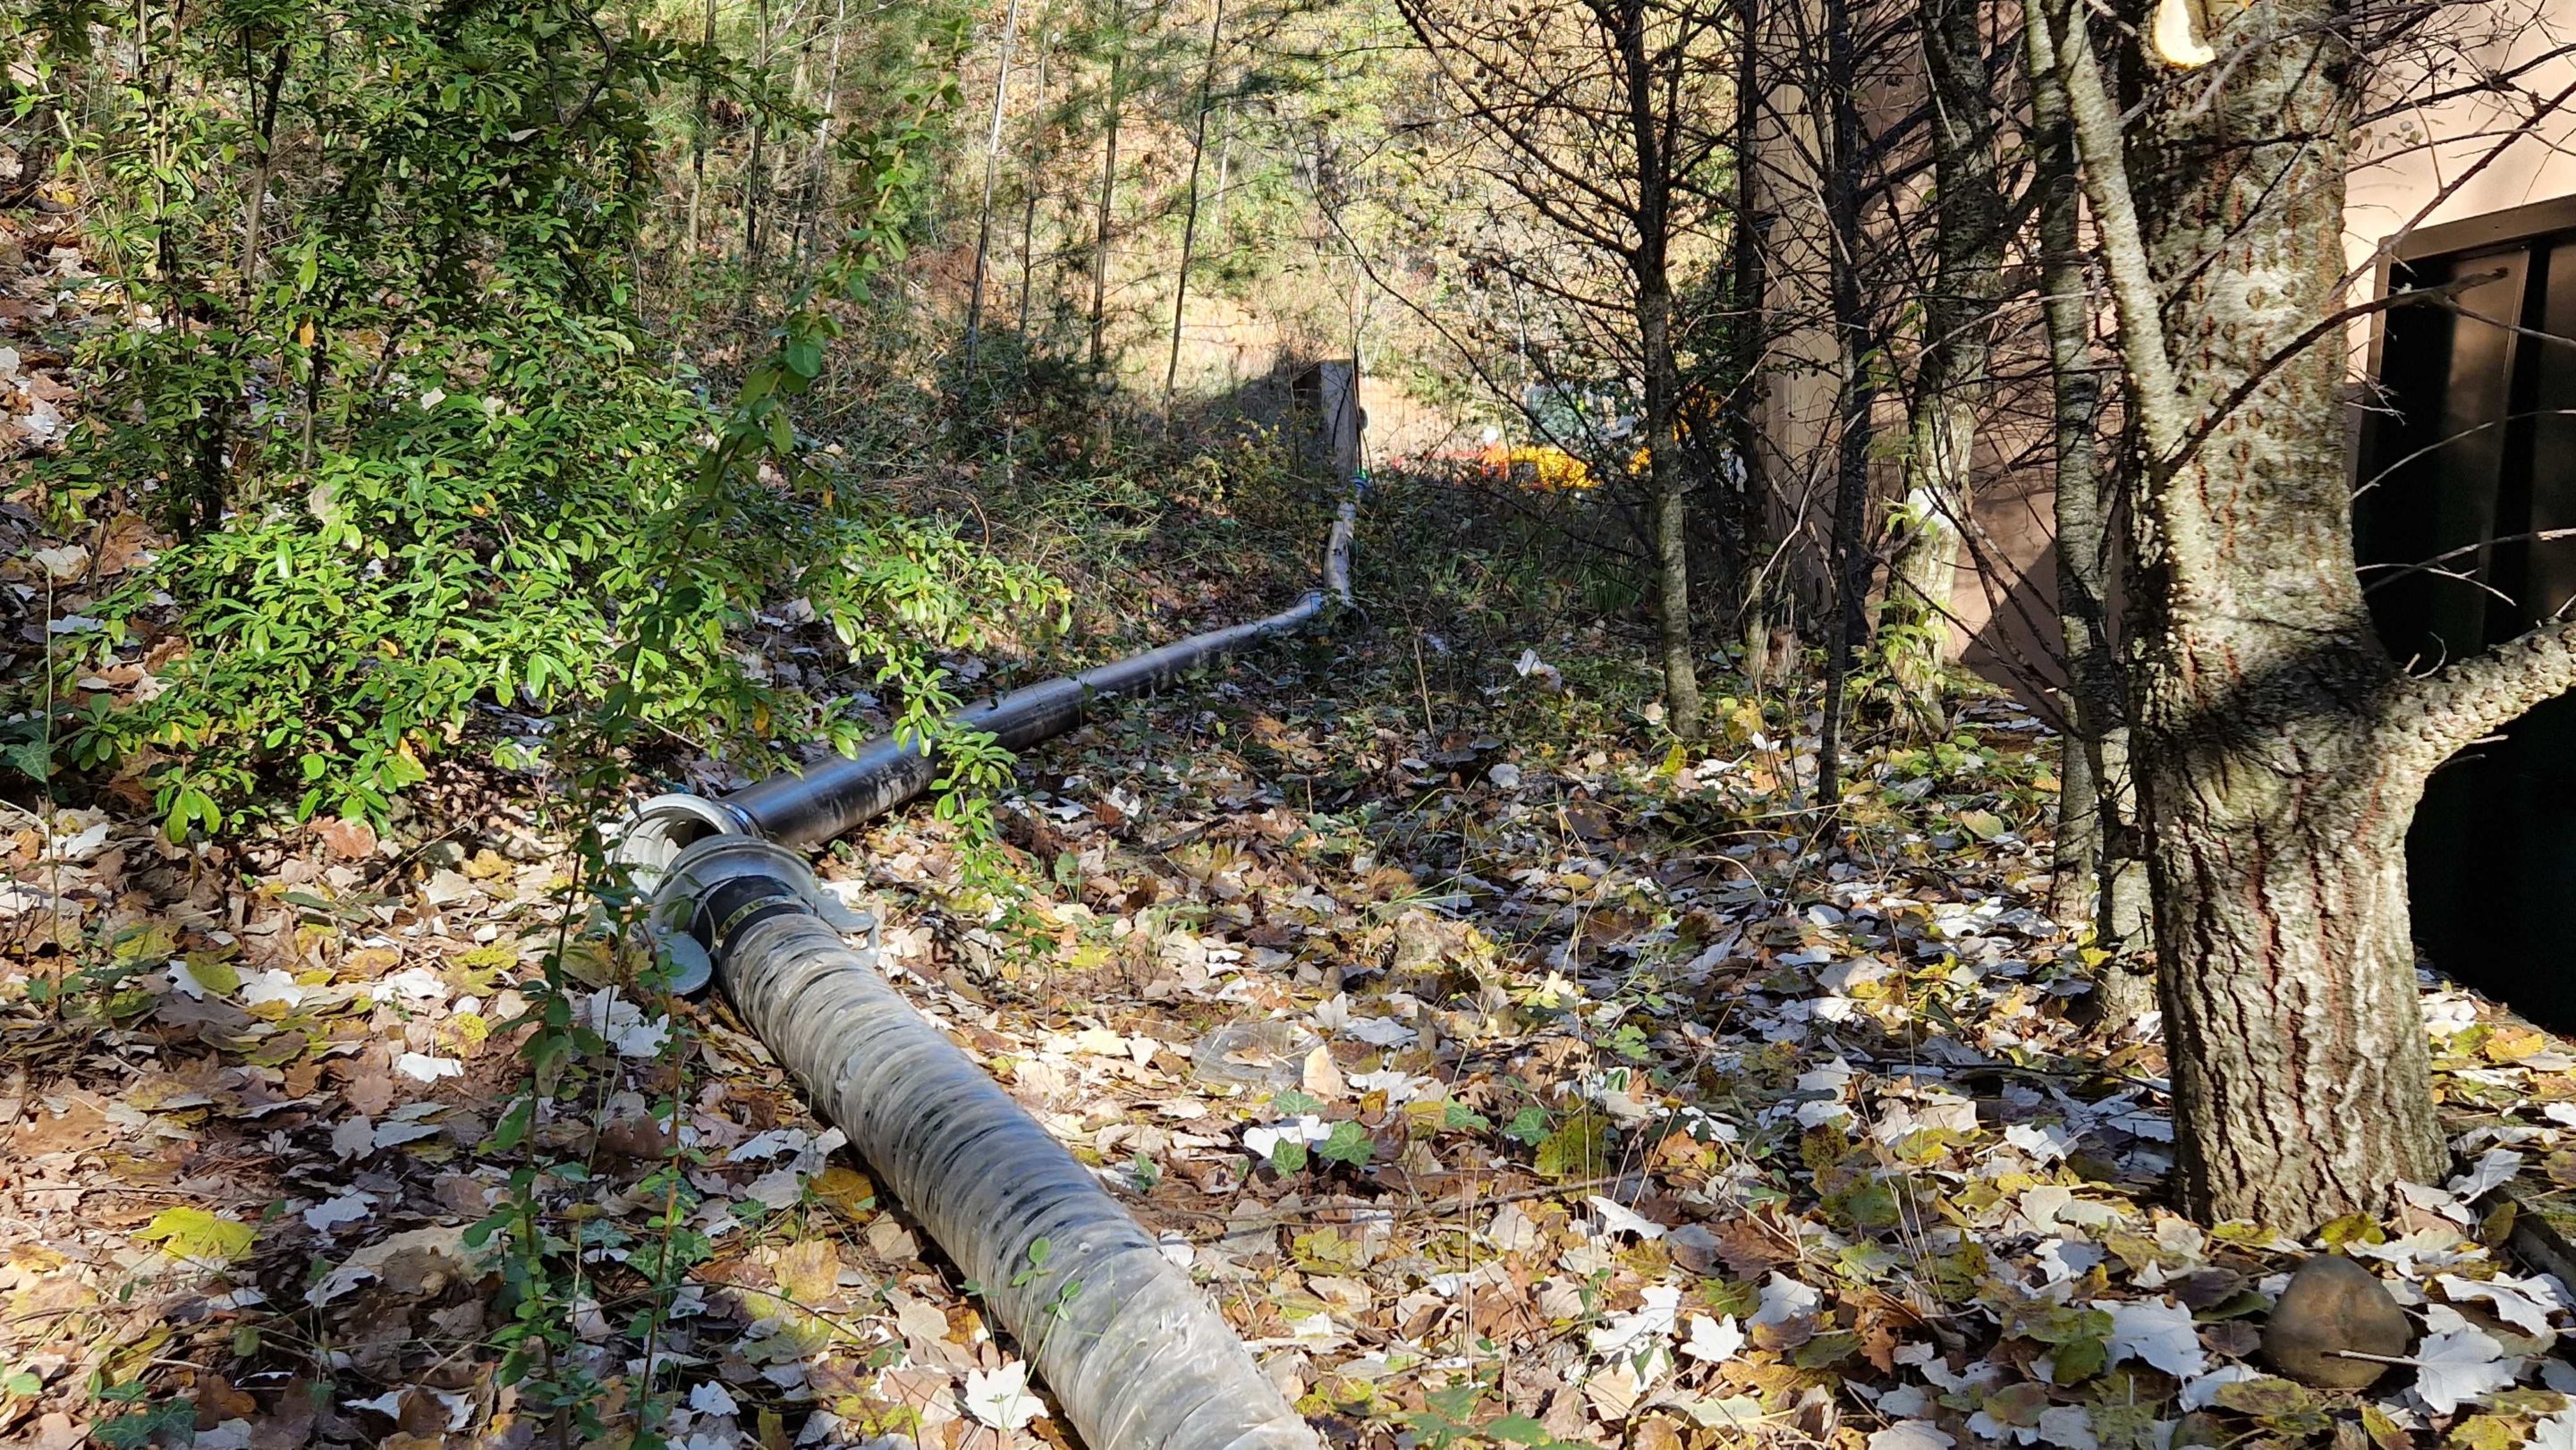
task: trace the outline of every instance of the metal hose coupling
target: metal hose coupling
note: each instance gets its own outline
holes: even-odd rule
[[[709,986],[717,964],[752,925],[783,914],[814,917],[841,933],[866,935],[873,950],[876,926],[873,918],[855,911],[821,887],[801,854],[756,836],[730,833],[701,836],[656,868],[645,929],[659,956],[674,963],[673,991],[691,995]]]
[[[726,800],[684,793],[667,793],[645,800],[607,833],[611,841],[611,859],[627,869],[636,888],[649,893],[667,869],[686,847],[708,837],[728,834],[757,835],[757,828],[746,814]]]

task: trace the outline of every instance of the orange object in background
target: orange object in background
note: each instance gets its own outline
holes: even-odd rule
[[[1506,446],[1498,442],[1480,447],[1475,456],[1479,471],[1487,477],[1538,492],[1580,491],[1596,487],[1599,481],[1585,463],[1563,450],[1548,444]]]

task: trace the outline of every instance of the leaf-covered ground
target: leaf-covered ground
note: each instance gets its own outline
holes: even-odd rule
[[[2463,1176],[2411,1190],[2404,1220],[2328,1230],[2417,1310],[2430,1339],[2371,1394],[2339,1401],[2260,1376],[2256,1327],[2301,1247],[2254,1225],[2205,1234],[2159,1205],[2172,1144],[2154,1045],[2088,1039],[2082,953],[2043,913],[2049,749],[2036,723],[2000,702],[1971,708],[1951,741],[1874,757],[1854,826],[1822,838],[1785,787],[1799,757],[1780,702],[1730,704],[1731,742],[1702,755],[1646,752],[1547,663],[1618,648],[1596,637],[1533,638],[1526,670],[1402,627],[1267,655],[1029,757],[1004,817],[1031,894],[1014,920],[965,905],[953,846],[924,814],[886,824],[825,863],[837,889],[882,918],[886,963],[906,989],[1188,1262],[1274,1374],[1337,1444],[1719,1444],[1757,1435],[1905,1450],[1974,1443],[2100,1447],[2321,1438],[2563,1444],[2560,1287],[2497,1256],[2481,1195],[2576,1124],[2576,1060],[2445,990],[2426,997],[2462,1132]],[[528,1444],[550,1418],[499,1373],[527,1276],[526,1235],[469,1233],[501,1209],[544,1230],[543,1271],[613,1427],[652,1417],[680,1444],[1064,1441],[943,1263],[719,1006],[630,992],[603,958],[577,1008],[598,1036],[522,1144],[493,1146],[525,1069],[508,1031],[574,865],[526,830],[390,843],[338,826],[237,854],[167,847],[139,822],[67,810],[15,833],[0,1121],[10,1168],[0,1195],[0,1435],[37,1445],[194,1439],[198,1445]]]
[[[967,885],[947,827],[917,810],[833,851],[823,873],[881,922],[885,965],[904,989],[1161,1235],[1332,1442],[1346,1446],[1831,1444],[1850,1450],[2271,1444],[2576,1446],[2562,1286],[2501,1253],[2500,1183],[2575,1181],[2576,1057],[2453,990],[2425,996],[2461,1152],[2458,1178],[2409,1188],[2401,1219],[2331,1224],[2323,1237],[2382,1277],[2420,1324],[2423,1342],[2368,1393],[2332,1397],[2265,1376],[2257,1333],[2302,1245],[2253,1224],[2205,1233],[2163,1205],[2172,1136],[2152,1032],[2107,1042],[2085,1025],[2089,953],[2044,914],[2053,747],[2035,720],[1996,700],[1968,706],[1950,739],[1877,748],[1838,830],[1799,808],[1806,700],[1737,692],[1717,706],[1722,744],[1677,752],[1651,727],[1638,642],[1572,626],[1531,628],[1420,593],[1351,637],[1279,648],[1028,756],[1001,819],[1022,898],[1006,913]],[[580,1417],[689,1446],[899,1444],[970,1450],[1069,1440],[956,1275],[717,1003],[665,1000],[615,951],[561,951],[583,868],[537,800],[443,782],[442,808],[387,836],[336,823],[234,846],[170,846],[125,802],[12,811],[0,847],[0,1441],[32,1445],[517,1445],[566,1442]],[[82,541],[35,538],[4,567],[21,649],[82,628],[81,600],[147,555],[149,530],[112,517]],[[1252,612],[1182,546],[1116,581],[1174,631]],[[541,1110],[522,1126],[531,981],[552,952],[571,974]],[[1394,490],[1361,547],[1383,593],[1428,557],[1383,520],[1439,519],[1452,504]],[[40,445],[63,387],[33,344],[1,369],[13,438]],[[0,321],[15,328],[82,285],[75,251],[30,260]],[[83,688],[149,689],[149,658]]]

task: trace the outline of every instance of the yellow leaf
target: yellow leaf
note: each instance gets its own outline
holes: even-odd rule
[[[1560,1180],[1593,1178],[1605,1171],[1605,1147],[1598,1124],[1588,1114],[1576,1116],[1541,1142],[1535,1154],[1535,1167],[1542,1176]]]
[[[848,1167],[835,1164],[827,1168],[808,1183],[809,1191],[817,1199],[848,1218],[873,1210],[875,1194],[872,1182],[866,1175]]]
[[[2502,1064],[2517,1062],[2541,1051],[2547,1046],[2547,1037],[2536,1031],[2507,1026],[2498,1029],[2483,1045],[2482,1052],[2490,1061]]]
[[[811,1307],[828,1299],[836,1292],[841,1265],[836,1245],[829,1238],[815,1237],[780,1248],[773,1271],[782,1297],[798,1307]]]
[[[137,1236],[142,1242],[160,1242],[172,1257],[216,1264],[229,1264],[247,1252],[256,1236],[252,1226],[223,1219],[199,1208],[175,1207],[160,1212]]]
[[[1521,999],[1529,1005],[1551,1010],[1561,1008],[1584,1000],[1582,988],[1552,969],[1537,987],[1528,991]]]
[[[237,968],[211,953],[189,953],[186,959],[188,973],[196,982],[213,994],[228,996],[239,990],[241,984]]]

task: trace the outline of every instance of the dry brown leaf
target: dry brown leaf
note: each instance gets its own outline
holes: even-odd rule
[[[1307,1054],[1301,1070],[1301,1079],[1304,1091],[1317,1098],[1328,1102],[1340,1100],[1348,1091],[1347,1081],[1335,1063],[1327,1046],[1319,1045]]]
[[[837,1291],[841,1264],[836,1243],[818,1235],[780,1248],[773,1270],[781,1293],[794,1303],[808,1307],[820,1305]]]
[[[378,847],[378,839],[373,827],[364,821],[330,819],[317,822],[312,830],[332,855],[342,860],[360,860],[374,855]]]
[[[871,1250],[881,1259],[906,1260],[916,1257],[919,1251],[918,1241],[912,1233],[890,1215],[881,1214],[868,1225],[866,1237]]]

